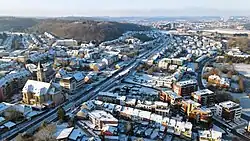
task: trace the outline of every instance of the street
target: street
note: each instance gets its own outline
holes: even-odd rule
[[[64,106],[63,107],[67,113],[70,109],[71,111],[72,106],[76,107],[81,105],[84,102],[90,99],[94,99],[97,95],[99,91],[105,91],[112,87],[115,83],[120,81],[130,73],[134,71],[136,67],[140,63],[143,58],[147,58],[166,45],[166,40],[164,43],[150,51],[148,51],[135,60],[131,60],[129,64],[124,68],[121,69],[120,73],[114,75],[109,78],[106,79],[106,81],[98,85],[94,88],[87,92],[84,91],[86,90],[81,90],[76,94],[77,96],[72,99],[68,101],[67,101],[61,105],[56,107],[52,110],[49,111],[42,115],[38,118],[31,121],[26,122],[9,131],[5,133],[0,136],[0,140],[10,140],[12,139],[20,133],[30,131],[34,131],[40,126],[43,121],[51,122],[57,118],[57,111],[60,106]]]

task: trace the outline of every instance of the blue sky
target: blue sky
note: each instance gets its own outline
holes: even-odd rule
[[[250,0],[0,0],[1,9],[0,10],[0,15],[26,16],[149,16],[156,15],[160,16],[177,15],[194,15],[198,13],[203,14],[201,13],[207,14],[211,13],[211,15],[216,14],[217,9],[219,14],[221,11],[232,12],[236,11],[242,13],[248,14],[248,11],[250,11]]]

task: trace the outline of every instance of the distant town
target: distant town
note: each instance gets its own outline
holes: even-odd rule
[[[170,20],[138,20],[128,21],[137,24],[150,27],[150,30],[136,31],[126,31],[119,38],[112,40],[97,42],[94,36],[92,41],[79,41],[79,39],[61,37],[50,31],[40,32],[19,32],[11,30],[0,32],[0,140],[7,141],[11,140],[20,141],[143,141],[157,140],[162,141],[213,141],[250,140],[250,39],[249,20],[245,17],[231,17],[227,19],[219,18],[214,19]]]

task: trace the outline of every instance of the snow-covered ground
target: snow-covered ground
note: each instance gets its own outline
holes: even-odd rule
[[[250,64],[234,64],[234,66],[235,70],[239,72],[241,74],[247,77],[250,77]]]
[[[246,93],[231,93],[231,95],[232,95],[234,99],[239,99],[240,100],[240,104],[243,109],[241,110],[244,112],[250,115],[250,100],[249,95],[248,97]]]
[[[213,125],[213,130],[223,133],[226,133],[224,130],[219,127],[215,125]]]

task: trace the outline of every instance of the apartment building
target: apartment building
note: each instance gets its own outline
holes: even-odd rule
[[[231,101],[227,101],[214,105],[216,106],[216,110],[215,115],[220,118],[221,118],[227,122],[233,121],[237,121],[241,116],[242,107],[240,107],[240,105]]]
[[[196,109],[201,107],[201,104],[198,103],[192,100],[188,99],[189,100],[183,100],[182,102],[181,113],[186,115],[189,116],[191,112],[192,111]]]
[[[198,90],[197,80],[193,79],[192,80],[180,81],[174,84],[173,86],[173,90],[176,94],[177,92],[177,95],[184,97],[190,97],[192,92],[194,92]]]
[[[190,100],[183,100],[182,102],[181,113],[188,116],[189,119],[192,120],[197,123],[202,123],[205,127],[209,127],[211,126],[212,118],[212,112],[211,110],[207,108],[201,107],[201,104],[198,103],[194,101],[189,99]]]
[[[174,92],[170,90],[168,91],[161,91],[160,94],[160,100],[167,102],[172,106],[175,106],[173,107],[181,105],[182,97],[178,95]]]
[[[209,107],[214,106],[215,102],[215,96],[214,92],[208,89],[204,89],[202,90],[196,91],[191,94],[191,99],[194,101],[199,103],[200,105],[201,103],[201,106]]]
[[[82,87],[83,87],[83,86],[85,82],[84,78],[85,80],[85,78],[82,72],[77,72],[77,73],[70,75],[61,79],[59,83],[61,87],[62,87],[64,91],[68,92],[70,94],[74,93],[76,90]]]

